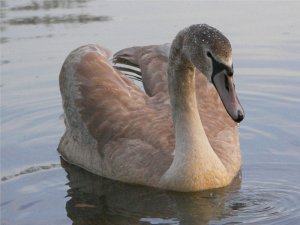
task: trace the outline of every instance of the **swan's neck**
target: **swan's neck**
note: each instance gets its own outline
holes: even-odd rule
[[[204,163],[211,158],[216,156],[209,142],[202,124],[198,110],[195,88],[195,67],[186,59],[185,55],[180,55],[181,59],[174,63],[170,62],[170,67],[168,72],[169,90],[171,101],[175,131],[175,137],[176,141],[175,148],[175,157],[174,161],[181,164],[180,166],[186,166],[194,163],[193,167],[198,166],[196,167],[202,166],[201,163]]]
[[[197,155],[201,155],[202,152],[211,151],[212,150],[204,130],[202,124],[198,111],[195,90],[195,71],[194,66],[181,58],[180,63],[174,64],[169,69],[168,82],[169,80],[169,93],[171,101],[175,131],[176,144],[175,147],[175,158],[180,158],[186,161],[192,159]],[[199,148],[203,149],[200,152]]]
[[[218,157],[213,150],[208,140],[199,115],[195,90],[195,67],[191,64],[186,55],[176,49],[171,50],[168,73],[169,91],[173,115],[173,119],[175,130],[175,138],[176,138],[174,159],[170,167],[161,179],[161,183],[172,189],[182,191],[193,191],[219,187],[224,186],[228,184],[228,178],[226,169]]]

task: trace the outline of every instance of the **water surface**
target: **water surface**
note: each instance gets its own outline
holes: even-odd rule
[[[176,2],[164,1],[151,2],[147,1],[117,1],[63,0],[5,1],[1,2],[1,111],[1,224],[29,225],[52,224],[225,224],[297,224],[300,220],[300,85],[300,20],[299,13],[300,3],[295,1],[261,1],[257,2],[239,1],[180,1]],[[58,84],[58,75],[64,59],[71,50],[87,43],[96,43],[110,48],[113,52],[129,46],[165,43],[170,42],[180,29],[194,23],[207,23],[221,30],[231,41],[234,53],[235,79],[238,93],[246,112],[246,117],[240,126],[240,135],[243,164],[241,173],[230,186],[222,189],[188,194],[160,191],[155,189],[123,184],[92,175],[80,169],[62,162],[56,150],[60,138],[64,131],[63,114]]]

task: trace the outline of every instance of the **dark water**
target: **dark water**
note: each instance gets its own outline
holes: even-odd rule
[[[1,225],[83,224],[227,224],[299,224],[300,218],[300,21],[299,15],[300,3],[295,1],[276,2],[268,1],[253,2],[243,1],[202,1],[194,2],[184,1],[172,2],[162,1],[156,2],[71,0],[33,1],[5,1],[1,0],[1,84]],[[89,43],[98,43],[115,51],[128,46],[170,42],[179,30],[191,24],[205,22],[220,29],[231,41],[234,52],[235,80],[240,99],[246,111],[246,118],[240,125],[241,148],[243,157],[242,174],[228,187],[218,190],[187,194],[161,191],[153,189],[119,183],[98,177],[60,161],[56,148],[64,129],[61,103],[58,85],[58,74],[64,58],[74,48]]]

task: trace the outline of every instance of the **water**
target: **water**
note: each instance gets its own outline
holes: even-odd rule
[[[102,1],[83,0],[43,1],[9,1],[1,0],[1,7],[1,116],[1,224],[5,225],[76,224],[250,224],[300,224],[300,91],[300,19],[299,15],[300,3],[295,1],[283,2],[262,1],[258,2],[242,1],[201,1],[195,2]],[[78,46],[90,43],[97,43],[110,48],[113,52],[129,46],[170,42],[179,30],[191,24],[205,22],[220,29],[231,41],[234,52],[235,77],[238,94],[246,112],[246,117],[240,126],[240,134],[243,163],[241,174],[230,186],[222,189],[189,194],[160,191],[155,189],[123,184],[98,177],[60,161],[56,148],[64,129],[61,103],[58,84],[58,75],[63,61],[69,52]]]

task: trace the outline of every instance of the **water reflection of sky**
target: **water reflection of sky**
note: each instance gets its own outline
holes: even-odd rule
[[[55,224],[71,224],[66,213],[70,213],[75,221],[93,216],[97,219],[110,218],[111,214],[133,219],[146,224],[168,221],[177,224],[188,218],[192,225],[201,217],[212,224],[220,224],[247,221],[256,224],[271,224],[279,221],[292,223],[299,220],[299,208],[300,196],[299,192],[300,148],[300,90],[300,45],[299,2],[288,3],[264,1],[257,2],[245,1],[196,1],[192,2],[146,1],[43,0],[25,1],[1,1],[1,85],[1,175],[8,179],[1,184],[2,192],[1,209],[4,220],[9,224],[36,224],[47,219]],[[231,41],[234,53],[235,78],[237,90],[246,112],[246,119],[240,124],[241,144],[243,158],[242,183],[223,193],[213,192],[212,198],[199,194],[192,198],[147,191],[135,192],[128,186],[118,189],[118,184],[111,184],[118,195],[111,193],[109,188],[100,182],[96,182],[93,176],[74,169],[61,170],[56,147],[64,129],[61,103],[58,85],[58,74],[63,61],[68,53],[79,46],[89,43],[97,43],[108,47],[114,52],[127,46],[152,44],[170,42],[178,31],[189,24],[203,22],[215,26],[225,33]],[[84,200],[94,202],[98,209],[93,212],[73,207]],[[164,201],[160,204],[167,207],[159,211],[153,205],[157,205],[156,198]],[[138,214],[129,208],[135,204],[141,208]],[[137,201],[143,192],[149,193],[146,199]],[[131,196],[124,196],[123,190],[131,190]],[[205,206],[208,211],[198,211]],[[36,213],[42,209],[47,213]]]

